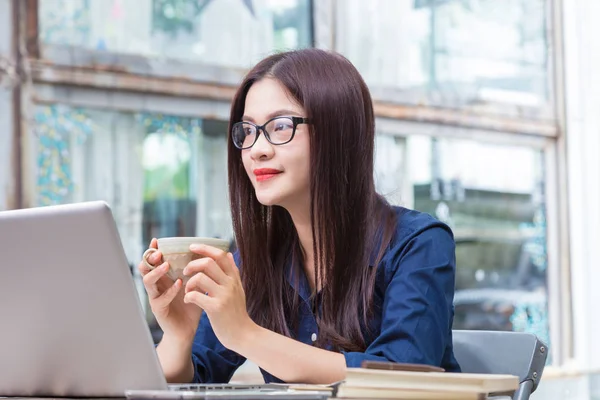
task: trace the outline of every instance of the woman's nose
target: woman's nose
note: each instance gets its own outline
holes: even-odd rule
[[[268,141],[263,131],[262,134],[258,136],[257,140],[251,148],[251,157],[255,159],[266,158],[271,157],[274,153],[274,146]]]

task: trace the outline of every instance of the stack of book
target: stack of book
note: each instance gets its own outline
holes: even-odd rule
[[[349,368],[346,375],[346,379],[337,386],[336,397],[351,399],[382,399],[425,400],[475,400],[486,399],[488,394],[495,393],[512,393],[518,388],[519,382],[517,376],[509,375],[474,374],[461,373],[390,370],[359,368]]]

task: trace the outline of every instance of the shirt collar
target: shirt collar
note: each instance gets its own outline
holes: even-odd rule
[[[309,302],[311,295],[311,289],[306,274],[302,268],[294,268],[294,260],[291,255],[286,262],[285,269],[286,280],[298,293],[303,300]],[[378,251],[381,243],[381,234],[376,235],[375,245],[372,249],[369,256],[369,263],[368,267],[371,268],[375,267],[378,255]]]
[[[293,288],[297,291],[299,295],[304,301],[309,302],[311,295],[311,289],[306,274],[302,268],[294,268],[294,264],[293,257],[289,257],[286,263],[285,267],[286,271],[285,270],[286,279],[289,284]]]

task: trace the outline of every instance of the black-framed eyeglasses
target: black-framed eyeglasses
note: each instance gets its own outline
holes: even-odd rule
[[[296,131],[297,125],[309,122],[307,118],[292,116],[279,116],[271,119],[261,126],[250,122],[243,121],[235,123],[232,128],[232,139],[235,146],[239,149],[247,149],[252,147],[257,141],[261,131],[264,133],[266,139],[273,145],[280,145],[288,143],[293,139]]]

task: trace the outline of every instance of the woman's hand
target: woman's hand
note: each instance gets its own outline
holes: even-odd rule
[[[183,300],[184,294],[182,288],[182,282],[180,278],[174,282],[166,275],[169,269],[169,264],[162,261],[162,255],[159,250],[148,256],[148,262],[157,267],[151,270],[142,260],[137,267],[143,277],[143,282],[147,292],[151,309],[165,336],[184,344],[190,345],[195,335],[202,312],[201,308],[194,304],[185,304]],[[157,239],[152,239],[150,248],[157,248]]]
[[[192,245],[189,250],[204,257],[190,262],[183,272],[186,276],[191,276],[185,287],[184,303],[202,308],[206,312],[216,335],[220,342],[227,348],[235,351],[236,348],[255,325],[247,313],[245,296],[239,272],[232,255],[214,247],[206,245]]]
[[[308,345],[261,327],[252,321],[247,312],[245,295],[237,266],[231,254],[210,246],[199,245],[189,249],[205,258],[191,261],[184,270],[184,274],[191,277],[185,287],[184,302],[202,307],[209,318],[214,332],[221,343],[227,348],[252,361],[264,370],[287,382],[324,383],[328,384],[344,379],[346,368],[345,355]]]

